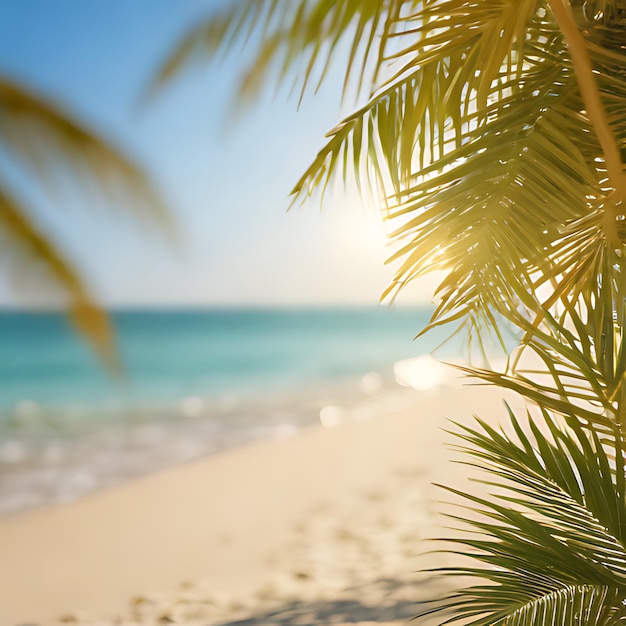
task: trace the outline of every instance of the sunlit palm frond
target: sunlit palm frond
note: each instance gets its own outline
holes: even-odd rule
[[[617,254],[598,266],[595,288],[591,288],[574,300],[562,299],[549,308],[535,307],[522,307],[518,310],[500,308],[501,316],[496,322],[501,324],[505,321],[521,331],[520,348],[504,372],[482,368],[460,367],[469,375],[498,386],[515,391],[532,403],[545,407],[556,413],[581,420],[602,432],[612,432],[615,427],[626,430],[626,347],[624,333],[624,288],[623,273]],[[528,297],[527,302],[536,302]]]
[[[486,121],[461,138],[462,147],[418,170],[417,184],[404,190],[403,200],[389,211],[389,217],[404,220],[395,235],[408,241],[394,257],[402,260],[390,292],[431,269],[443,269],[448,274],[438,291],[440,302],[432,325],[463,318],[473,327],[480,318],[490,327],[499,315],[529,304],[527,299],[541,287],[551,287],[552,293],[544,298],[544,302],[566,298],[575,301],[580,295],[593,293],[601,271],[598,261],[614,255],[615,240],[607,235],[613,230],[610,220],[617,219],[617,233],[623,232],[624,210],[615,209],[601,147],[585,114],[576,78],[557,28],[547,19],[544,7],[539,7],[539,27],[529,33],[533,48],[523,53],[528,74],[516,90],[510,87],[508,97],[496,93],[486,111]],[[626,87],[623,56],[603,51],[591,53],[597,64],[596,75],[609,112],[609,120],[618,140],[623,143],[624,98],[620,95]],[[554,76],[535,70],[543,64]],[[542,42],[543,56],[536,43]],[[538,302],[529,305],[536,310]]]
[[[487,499],[456,492],[466,501],[471,512],[455,519],[470,531],[452,540],[454,554],[462,554],[474,562],[470,565],[439,570],[443,576],[471,576],[481,581],[447,596],[433,611],[444,613],[446,621],[480,625],[511,624],[520,625],[613,624],[626,614],[623,601],[626,596],[626,510],[623,499],[624,487],[623,447],[621,432],[614,433],[613,440],[601,442],[593,431],[582,429],[574,419],[560,425],[543,409],[541,419],[529,416],[530,434],[509,409],[509,419],[515,435],[508,435],[480,422],[480,430],[462,426],[459,435],[468,445],[459,447],[472,463],[483,469],[486,484],[497,490]]]
[[[619,144],[618,148],[622,149],[626,140],[626,122],[623,115],[623,102],[626,95],[626,86],[623,75],[626,71],[626,61],[623,49],[623,32],[626,27],[626,7],[622,0],[597,0],[585,2],[577,1],[571,3],[577,26],[584,36],[610,126]]]
[[[113,371],[119,368],[112,331],[106,315],[91,294],[72,264],[65,259],[63,254],[26,214],[21,204],[6,193],[5,186],[0,185],[0,238],[2,254],[2,264],[14,281],[19,282],[21,287],[35,276],[40,277],[40,281],[35,281],[35,286],[41,287],[40,282],[58,287],[67,298],[69,313],[74,323],[86,336],[100,357]]]
[[[401,260],[391,291],[420,275],[436,269],[444,270],[454,277],[439,289],[442,305],[436,318],[444,318],[463,307],[472,308],[478,299],[496,310],[502,306],[515,306],[529,289],[538,268],[544,268],[564,223],[586,214],[589,208],[585,199],[594,189],[593,174],[577,146],[570,139],[578,127],[556,109],[544,110],[539,102],[533,118],[513,96],[507,104],[507,109],[480,130],[480,136],[468,137],[464,146],[453,152],[438,172],[429,167],[421,181],[408,191],[404,202],[390,209],[389,218],[403,223],[394,233],[397,240],[406,242],[390,260]],[[517,299],[501,298],[500,290],[518,292]]]
[[[354,0],[293,2],[240,0],[196,28],[164,67],[161,78],[168,78],[194,59],[207,58],[237,39],[251,38],[256,51],[247,82],[252,78],[256,89],[289,76],[305,86],[316,69],[323,79],[330,57],[341,57],[349,67],[373,69],[360,75],[370,77],[370,99],[329,133],[328,141],[293,189],[294,200],[304,200],[338,174],[355,173],[358,182],[368,178],[388,197],[384,215],[397,225],[394,235],[402,245],[393,258],[399,265],[389,295],[426,272],[441,268],[448,274],[438,293],[441,303],[432,323],[466,318],[469,326],[491,325],[503,307],[514,308],[540,285],[554,289],[548,298],[576,297],[592,287],[599,248],[606,257],[615,245],[615,217],[619,238],[626,211],[620,210],[607,179],[604,147],[586,110],[577,74],[550,0],[490,0],[470,5],[459,0],[361,2]],[[618,1],[572,2],[577,25],[583,34],[610,129],[622,150],[626,147],[626,62],[621,45],[625,12]],[[362,33],[363,48],[354,47],[349,55],[335,46],[342,36]]]
[[[528,26],[522,16],[536,11],[537,1],[517,3],[487,2],[469,11],[463,2],[426,3],[402,13],[396,23],[384,63],[387,79],[371,86],[373,94],[368,103],[346,119],[331,132],[329,140],[292,191],[296,197],[306,198],[321,181],[333,175],[342,162],[336,157],[342,152],[351,152],[355,160],[347,162],[358,171],[371,168],[387,192],[406,200],[406,188],[429,167],[435,172],[453,162],[449,155],[468,141],[469,134],[485,121],[485,109],[496,93],[500,98],[526,85],[523,46]],[[549,82],[544,76],[541,87]]]
[[[547,19],[544,7],[538,8],[543,16],[528,30],[530,45],[523,48],[526,72],[517,90],[510,86],[508,96],[493,95],[494,102],[486,108],[486,122],[462,137],[463,145],[419,171],[418,184],[405,190],[403,201],[391,209],[389,216],[405,220],[395,234],[408,241],[395,256],[404,259],[391,290],[434,268],[449,271],[447,281],[439,288],[440,304],[434,322],[466,315],[489,306],[494,312],[503,307],[514,308],[539,286],[551,282],[556,300],[564,294],[578,293],[583,282],[587,290],[595,278],[589,270],[589,259],[608,246],[605,229],[607,194],[605,170],[599,144],[585,115],[575,76],[557,28]],[[553,283],[554,276],[567,274],[568,279]],[[576,226],[586,221],[585,236]]]

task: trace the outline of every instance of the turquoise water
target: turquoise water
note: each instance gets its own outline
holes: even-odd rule
[[[414,337],[427,321],[431,311],[427,309],[393,310],[378,308],[350,310],[232,310],[157,312],[120,312],[113,315],[118,335],[119,350],[125,370],[122,381],[107,375],[88,348],[72,330],[66,319],[60,315],[0,313],[0,410],[5,414],[22,402],[29,401],[50,408],[120,406],[160,402],[167,403],[188,396],[214,397],[227,393],[247,395],[339,380],[372,371],[388,372],[395,361],[432,351],[445,336],[441,333],[414,341]],[[456,347],[447,347],[447,353],[456,352]]]
[[[153,311],[113,313],[124,371],[122,380],[108,375],[62,315],[0,313],[0,513],[7,514],[70,500],[92,490],[260,438],[293,436],[301,427],[320,422],[320,415],[358,416],[398,400],[408,389],[398,386],[393,364],[431,352],[445,339],[446,330],[413,341],[415,334],[427,323],[431,309],[375,309]],[[460,354],[459,342],[439,349],[440,358]]]

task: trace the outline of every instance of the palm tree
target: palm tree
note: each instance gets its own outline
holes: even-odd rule
[[[69,173],[74,182],[114,203],[124,202],[131,207],[135,216],[168,223],[167,211],[159,195],[141,169],[127,156],[89,128],[75,120],[61,108],[38,96],[16,82],[0,77],[0,140],[6,159],[46,191],[60,191]],[[20,195],[7,170],[0,169],[0,234],[6,269],[22,287],[24,274],[44,273],[46,279],[66,296],[69,312],[75,324],[83,333],[106,364],[116,368],[116,356],[111,330],[106,314],[92,294],[76,266],[67,259],[66,255],[38,223],[36,207],[30,206]]]
[[[473,463],[481,465],[500,490],[490,500],[469,496],[469,507],[479,510],[465,537],[454,539],[457,552],[470,557],[473,563],[441,574],[472,576],[477,583],[449,595],[433,608],[446,621],[476,624],[615,624],[626,619],[626,519],[624,463],[626,264],[626,180],[622,160],[626,147],[626,4],[625,0],[233,0],[192,30],[162,66],[156,85],[170,81],[183,67],[207,60],[239,40],[254,48],[252,64],[241,78],[240,96],[249,98],[270,83],[293,81],[301,95],[324,80],[331,64],[344,65],[344,94],[357,92],[357,108],[328,133],[327,141],[292,191],[294,202],[305,201],[337,175],[353,175],[358,185],[364,180],[379,193],[382,215],[395,226],[397,273],[386,295],[392,297],[412,279],[436,269],[446,272],[436,294],[440,302],[426,330],[442,324],[457,324],[481,344],[486,332],[499,337],[504,326],[520,330],[520,345],[506,372],[466,368],[474,376],[520,393],[529,401],[528,425],[511,413],[509,422],[517,436],[510,437],[481,423],[475,429],[459,429]],[[533,351],[544,366],[525,371],[520,354]]]

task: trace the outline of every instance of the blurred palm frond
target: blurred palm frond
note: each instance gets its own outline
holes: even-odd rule
[[[8,159],[19,166],[32,182],[37,184],[59,204],[65,200],[68,190],[82,190],[88,198],[99,197],[107,207],[117,208],[122,204],[129,216],[155,226],[165,233],[173,232],[174,227],[170,212],[154,184],[131,158],[60,108],[13,81],[0,77],[0,146]],[[22,279],[30,274],[36,275],[43,266],[45,278],[63,291],[68,299],[71,316],[77,327],[87,338],[105,363],[113,369],[118,369],[113,333],[106,314],[95,297],[90,294],[86,280],[75,265],[37,222],[37,207],[32,207],[10,188],[7,177],[0,178],[0,231],[4,244],[5,267],[9,268],[19,291],[30,281]]]

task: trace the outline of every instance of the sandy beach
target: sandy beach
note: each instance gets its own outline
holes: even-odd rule
[[[474,413],[494,423],[504,415],[501,391],[481,386],[469,386],[454,379],[447,385],[416,394],[413,408],[331,428],[311,427],[294,438],[255,443],[89,495],[70,504],[0,521],[0,625],[117,624],[185,624],[189,626],[237,624],[403,624],[420,611],[420,603],[437,595],[433,582],[418,570],[442,563],[443,555],[426,554],[434,547],[428,539],[442,534],[439,500],[445,495],[431,483],[437,482],[467,487],[464,467],[450,462],[448,419],[468,423]]]

